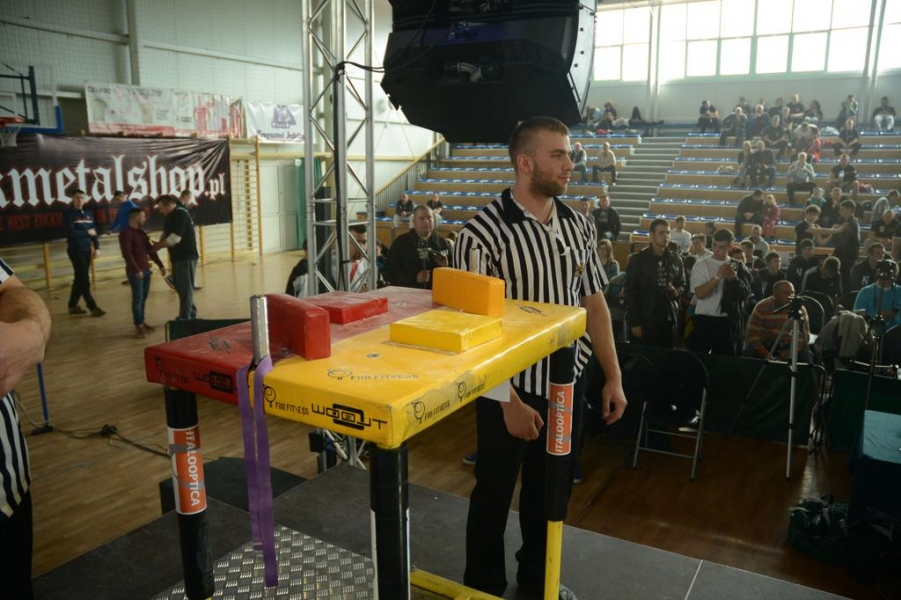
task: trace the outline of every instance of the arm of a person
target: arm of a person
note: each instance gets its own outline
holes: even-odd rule
[[[142,243],[145,245],[147,253],[154,262],[160,269],[162,275],[165,275],[166,271],[165,267],[162,262],[157,252],[153,247],[153,246],[150,242],[149,236],[143,233],[142,238]]]
[[[618,212],[611,212],[612,219],[611,217],[610,229],[614,240],[617,239],[621,231],[622,226],[621,219]]]
[[[123,258],[126,264],[127,272],[132,273],[137,273],[141,271],[134,250],[134,236],[129,231],[122,231],[119,235],[119,244]]]
[[[747,334],[747,341],[750,348],[761,358],[767,358],[769,351],[764,345],[762,340],[763,324],[762,318],[756,306],[751,314],[748,325]]]
[[[582,306],[587,310],[587,330],[591,340],[593,352],[605,375],[605,382],[602,392],[602,416],[607,424],[611,424],[619,420],[622,416],[628,403],[622,387],[622,376],[616,353],[612,329],[610,312],[602,293],[598,292],[582,298]]]
[[[631,327],[638,327],[644,325],[641,316],[640,287],[641,274],[639,271],[639,266],[640,260],[639,255],[635,255],[630,261],[626,269],[627,274],[623,288],[623,300],[626,313],[625,318]]]
[[[79,239],[89,237],[87,230],[79,226],[75,222],[75,212],[72,210],[66,210],[63,214],[63,224],[68,239]]]
[[[706,269],[699,269],[697,264],[692,273],[691,285],[696,296],[700,299],[705,299],[714,291],[720,279],[718,275],[708,279],[708,273]]]
[[[15,275],[0,283],[0,396],[4,396],[18,384],[27,369],[43,360],[45,350],[51,329],[51,317],[44,303],[36,293],[26,287]]]
[[[673,286],[678,293],[676,297],[680,297],[685,294],[687,285],[683,261],[677,256],[674,261],[675,265],[674,266],[676,270]]]

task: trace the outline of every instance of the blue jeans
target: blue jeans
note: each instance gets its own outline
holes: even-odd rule
[[[197,318],[197,311],[193,301],[194,278],[197,260],[195,259],[173,261],[172,272],[173,283],[179,299],[179,313],[177,318],[184,320]]]
[[[132,273],[127,273],[127,277],[132,291],[132,307],[133,321],[135,326],[141,325],[145,322],[144,309],[149,292],[151,283],[152,272],[148,270],[143,272],[143,278],[138,278],[136,274]]]

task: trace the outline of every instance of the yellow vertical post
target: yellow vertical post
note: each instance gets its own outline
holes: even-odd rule
[[[263,257],[263,234],[262,211],[261,186],[261,180],[260,175],[261,171],[260,160],[260,144],[259,135],[255,139],[256,178],[256,190],[257,212],[257,221],[258,237],[259,255]]]
[[[561,565],[562,559],[561,560],[563,528],[563,521],[548,521],[547,526],[547,539],[545,581],[544,599],[556,599],[559,595]]]
[[[52,270],[50,256],[50,246],[49,242],[43,242],[43,254],[44,264],[45,280],[48,291],[52,286]]]

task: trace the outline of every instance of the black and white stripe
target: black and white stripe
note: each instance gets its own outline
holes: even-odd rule
[[[555,213],[549,224],[545,225],[526,212],[506,189],[500,197],[486,206],[461,229],[454,247],[456,267],[503,279],[506,285],[506,298],[580,307],[582,298],[602,291],[603,272],[595,248],[596,235],[593,223],[555,198]],[[547,372],[549,359],[545,359],[517,375],[513,380],[513,385],[530,393],[548,395]],[[579,373],[591,355],[590,341],[586,333],[576,346],[576,369]],[[475,249],[481,261],[477,268],[468,264]]]
[[[0,520],[11,517],[13,512],[17,508],[28,489],[31,482],[27,447],[21,430],[12,392],[0,399]],[[0,284],[13,276],[13,270],[0,258]]]

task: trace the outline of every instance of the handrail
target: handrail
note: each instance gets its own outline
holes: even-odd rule
[[[374,195],[375,206],[377,211],[384,211],[390,203],[398,197],[401,192],[413,186],[423,172],[431,166],[433,152],[439,149],[437,158],[441,158],[440,147],[447,143],[443,137],[434,143],[423,153],[415,159],[395,177],[376,191]]]

